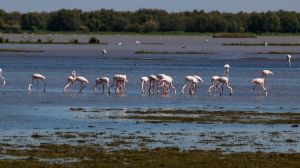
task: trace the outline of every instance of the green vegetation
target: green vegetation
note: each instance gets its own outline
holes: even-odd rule
[[[241,43],[223,43],[223,45],[228,46],[265,46],[266,44],[264,43],[245,43],[239,42]],[[267,43],[267,47],[268,46],[300,46],[300,43]]]
[[[215,33],[219,32],[240,33],[253,33],[257,34],[274,33],[300,33],[300,13],[285,11],[276,11],[245,13],[244,12],[234,13],[221,12],[217,11],[207,12],[198,10],[181,12],[175,12],[169,13],[163,10],[151,9],[140,9],[134,12],[126,11],[116,11],[103,9],[94,11],[84,11],[77,9],[72,10],[62,9],[61,10],[50,12],[30,12],[26,13],[14,12],[6,12],[0,9],[0,32],[9,33],[20,33],[25,31],[30,32],[80,32],[84,33],[95,32],[121,32],[148,33],[157,32],[162,33],[166,33],[170,32],[175,33],[179,32],[200,33]],[[235,35],[225,35],[228,36],[237,36]]]
[[[262,52],[250,53],[248,54],[300,54],[300,52],[286,51],[265,51],[267,52],[261,51]]]
[[[193,111],[179,110],[157,110],[135,111],[129,111],[125,112],[134,115],[125,115],[127,119],[141,120],[145,120],[153,123],[170,122],[184,122],[207,123],[230,123],[251,124],[300,124],[300,113],[271,113],[267,112],[263,113],[259,112],[234,111],[209,111],[197,110]],[[156,114],[173,114],[171,115],[158,115]],[[177,116],[179,115],[185,115],[183,116]],[[110,117],[113,118],[115,117]]]
[[[41,50],[31,50],[17,49],[0,49],[0,52],[45,52]]]
[[[215,38],[256,38],[256,35],[255,34],[243,33],[216,33],[215,35],[214,33],[212,37]]]
[[[265,153],[261,152],[253,153],[241,153],[223,154],[218,151],[207,151],[197,150],[181,151],[176,148],[164,148],[133,150],[125,150],[108,152],[97,146],[81,146],[77,147],[66,145],[43,144],[35,148],[24,150],[20,150],[6,147],[7,149],[0,152],[6,155],[16,156],[24,159],[10,160],[0,160],[0,168],[13,168],[17,167],[30,168],[40,167],[47,168],[72,167],[76,168],[83,167],[87,168],[94,167],[102,168],[111,167],[130,167],[134,168],[149,167],[218,167],[230,168],[235,167],[245,167],[252,168],[256,167],[273,168],[278,168],[285,167],[294,168],[299,167],[300,161],[300,154],[296,153]],[[67,161],[60,163],[50,162],[56,159],[61,160]],[[43,161],[41,160],[48,160],[48,162]],[[72,160],[69,163],[68,160]]]
[[[92,37],[89,39],[89,43],[92,44],[99,44],[100,42],[100,40],[96,39],[98,38]]]
[[[136,51],[135,54],[212,54],[214,53],[206,52],[200,52],[186,51],[188,52],[180,51],[147,51],[139,50],[141,51]]]

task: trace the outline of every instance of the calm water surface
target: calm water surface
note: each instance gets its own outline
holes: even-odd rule
[[[289,51],[300,52],[300,47],[242,46],[223,46],[222,43],[241,42],[299,43],[300,37],[261,37],[254,39],[214,39],[204,36],[130,36],[108,35],[106,36],[98,36],[101,42],[107,42],[107,45],[61,45],[1,44],[0,48],[40,50],[45,52],[11,53],[0,53],[0,66],[4,71],[4,75],[7,80],[7,86],[0,89],[0,127],[2,136],[24,133],[31,133],[37,129],[41,131],[52,130],[59,126],[61,129],[82,130],[88,129],[84,127],[80,128],[78,124],[87,125],[94,122],[87,118],[87,114],[71,113],[69,107],[75,107],[105,109],[133,109],[140,108],[147,109],[156,108],[179,109],[228,110],[275,112],[300,112],[300,55],[293,55],[293,66],[289,68],[285,55],[254,54],[258,52],[275,51]],[[142,76],[163,73],[173,76],[178,95],[174,96],[155,96],[141,95],[139,79]],[[92,88],[96,77],[107,76],[111,78],[116,73],[126,74],[128,78],[127,94],[122,96],[93,93]],[[215,96],[208,96],[207,92],[211,76],[223,74],[223,67],[226,63],[230,64],[230,83],[234,90],[234,96],[229,97],[227,91],[223,97]],[[84,76],[91,82],[82,94],[74,93],[63,93],[63,88],[72,70],[76,70],[78,75]],[[253,97],[251,79],[261,77],[262,69],[269,69],[275,73],[269,79],[267,85],[269,92],[268,97]],[[184,83],[184,76],[194,74],[200,75],[205,81],[200,87],[200,94],[195,96],[181,95],[180,91]],[[34,91],[30,95],[26,90],[31,81],[31,73],[40,73],[47,76],[47,93]],[[165,55],[153,54],[134,54],[137,50],[154,51],[205,51],[213,54],[193,55],[185,54],[177,55],[169,54]],[[120,130],[125,125],[130,130],[130,121],[115,124],[106,117],[95,122],[99,124],[96,130],[100,131],[104,128],[99,125],[116,125],[116,130]],[[68,41],[75,38],[86,42],[90,36],[55,36],[56,41]],[[225,127],[228,131],[232,131],[232,126],[215,126],[214,130],[224,131]],[[12,41],[21,39],[23,35],[2,35],[9,37]],[[267,126],[257,126],[249,132],[265,130]],[[46,40],[47,36],[37,35],[32,37],[32,41],[40,38]],[[146,43],[162,43],[161,45],[147,44],[135,44],[136,40]],[[104,48],[108,51],[108,55],[103,55],[99,52]],[[273,151],[281,151],[285,146],[273,149]],[[188,124],[183,127],[189,127],[198,124]],[[174,125],[167,130],[178,129]],[[271,127],[270,131],[279,129],[276,127]],[[121,46],[117,45],[120,40],[123,44]],[[158,128],[154,126],[153,131]],[[250,126],[244,129],[249,130]]]

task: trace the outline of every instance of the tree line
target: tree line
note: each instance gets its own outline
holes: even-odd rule
[[[202,33],[209,32],[236,32],[263,33],[267,32],[274,33],[300,33],[300,13],[280,10],[256,13],[257,12],[249,13],[242,12],[236,13],[230,13],[215,11],[207,12],[200,10],[189,11],[183,12],[169,13],[163,10],[153,9],[140,9],[136,11],[125,11],[127,12],[103,9],[99,10],[86,12],[78,9],[69,10],[63,9],[51,12],[30,12],[26,13],[14,12],[7,12],[0,9],[0,31],[7,33],[16,33],[24,31],[67,31],[96,32],[134,32],[138,33],[159,32],[170,32],[174,31],[187,32],[198,32]]]

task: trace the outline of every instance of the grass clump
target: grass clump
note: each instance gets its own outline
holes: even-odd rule
[[[31,50],[17,49],[0,49],[0,52],[45,52],[41,50]]]
[[[238,43],[224,43],[221,45],[228,46],[300,46],[300,43],[268,43],[266,44],[265,42],[261,43],[246,43],[240,42]]]
[[[215,38],[256,38],[256,35],[255,34],[245,33],[215,33],[217,34],[213,34],[212,37]]]
[[[139,50],[141,51],[136,51],[135,54],[212,54],[214,53],[206,52],[199,52],[189,51],[185,52],[181,51],[147,51]]]
[[[92,44],[99,44],[100,42],[100,40],[95,37],[91,37],[89,40],[89,43]]]

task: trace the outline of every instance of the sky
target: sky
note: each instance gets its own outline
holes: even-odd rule
[[[140,8],[149,8],[162,9],[166,10],[170,12],[187,11],[191,11],[195,9],[208,11],[217,10],[227,12],[233,12],[233,13],[241,11],[249,12],[256,11],[258,12],[272,10],[279,10],[281,9],[291,11],[295,11],[300,12],[300,0],[0,0],[0,8],[8,12],[13,11],[27,12],[38,11],[52,11],[57,10],[62,8],[69,9],[75,9],[73,8],[81,9],[85,11],[89,11],[104,8],[109,9],[113,9],[117,11],[132,11],[136,10]]]

